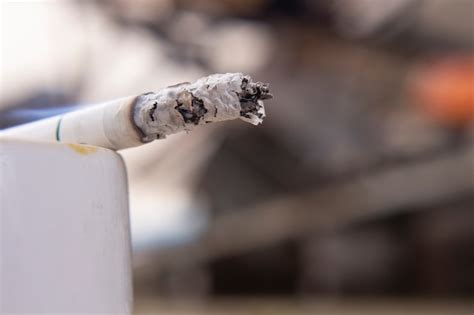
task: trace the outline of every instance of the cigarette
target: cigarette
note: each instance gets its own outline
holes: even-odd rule
[[[103,147],[114,150],[119,150],[138,146],[183,131],[189,131],[199,125],[220,121],[240,119],[255,125],[260,124],[265,116],[263,100],[273,97],[269,91],[268,84],[253,81],[249,76],[242,73],[227,73],[225,74],[215,74],[199,79],[193,83],[183,83],[165,88],[158,91],[119,99],[35,122],[4,130],[1,134],[3,136],[70,143],[86,144]]]

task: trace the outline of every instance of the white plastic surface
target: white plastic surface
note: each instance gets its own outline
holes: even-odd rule
[[[88,146],[6,140],[0,140],[0,314],[20,313],[69,314],[100,313],[127,314],[131,313],[132,297],[131,282],[129,218],[126,174],[122,159],[114,152],[106,149]]]

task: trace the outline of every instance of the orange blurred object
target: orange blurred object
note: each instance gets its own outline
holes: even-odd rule
[[[413,93],[417,104],[421,105],[424,110],[439,121],[443,123],[447,123],[451,125],[462,126],[474,122],[474,56],[467,57],[451,57],[440,59],[418,68],[414,74],[413,80],[410,80],[410,89]]]

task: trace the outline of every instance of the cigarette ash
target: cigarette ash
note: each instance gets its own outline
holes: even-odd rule
[[[196,125],[198,125],[200,121],[205,115],[209,111],[205,107],[203,101],[195,96],[191,95],[192,99],[191,102],[185,102],[187,103],[181,102],[178,98],[177,103],[178,104],[175,108],[183,117],[185,123],[190,123]]]
[[[262,120],[265,115],[263,108],[263,100],[267,99],[271,99],[273,95],[269,93],[269,88],[267,84],[260,82],[253,83],[247,76],[242,79],[241,90],[238,94],[239,98],[241,107],[240,115],[245,118],[252,120],[254,115],[255,116]]]
[[[192,130],[196,125],[239,118],[255,125],[260,124],[265,116],[263,101],[272,97],[267,84],[260,82],[253,82],[250,77],[241,73],[229,73],[225,74],[216,74],[202,78],[193,83],[183,83],[163,89],[155,93],[148,93],[138,96],[134,111],[134,122],[144,135],[143,140],[148,141],[164,138],[168,135],[182,131]]]

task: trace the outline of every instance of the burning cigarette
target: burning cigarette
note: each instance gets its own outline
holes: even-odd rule
[[[239,118],[255,125],[260,124],[265,116],[264,106],[262,100],[273,97],[269,92],[268,85],[260,82],[253,82],[250,76],[240,73],[212,74],[193,83],[184,83],[162,89],[156,93],[152,92],[116,100],[95,106],[12,128],[3,131],[2,135],[7,136],[41,140],[94,145],[116,150],[138,146],[156,139],[162,139],[171,134],[192,130],[195,126],[218,121],[231,120]]]

